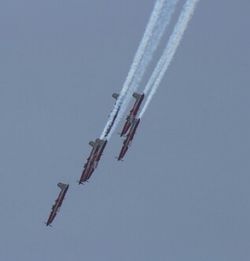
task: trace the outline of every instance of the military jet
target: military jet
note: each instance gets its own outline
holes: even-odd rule
[[[119,155],[117,159],[118,159],[118,161],[122,160],[124,157],[129,147],[130,146],[133,139],[136,131],[140,122],[140,118],[136,118],[132,121],[131,126],[127,135],[126,136],[125,140],[123,141],[123,145]]]
[[[120,110],[120,105],[114,116],[111,123],[108,128],[105,134],[105,137],[107,137],[111,129],[112,128],[115,121],[117,117]],[[120,94],[114,93],[113,92],[112,97],[117,100],[119,95]]]
[[[48,219],[46,223],[47,226],[50,226],[57,214],[60,209],[61,206],[65,196],[68,190],[69,186],[69,184],[59,183],[57,185],[61,190],[56,200],[55,201],[54,206],[53,204],[52,209]]]
[[[79,184],[81,184],[89,179],[94,171],[97,167],[99,161],[106,146],[107,142],[107,140],[103,140],[98,138],[95,142],[90,140],[89,145],[93,147],[92,148],[90,155],[87,160],[87,161],[84,165],[84,169],[83,169],[81,177],[79,181]]]
[[[127,116],[126,121],[120,134],[121,137],[126,135],[134,120],[135,119],[139,109],[144,98],[144,94],[134,93],[133,92],[133,96],[136,100],[131,110],[130,111],[129,115]]]

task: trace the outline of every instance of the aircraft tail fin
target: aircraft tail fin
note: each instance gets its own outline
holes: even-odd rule
[[[105,139],[101,139],[97,138],[96,141],[98,145],[102,145],[107,141]]]
[[[89,144],[90,146],[94,147],[95,143],[94,141],[90,141]]]
[[[118,99],[119,95],[118,93],[113,93],[112,96],[114,99]]]
[[[134,92],[133,95],[133,96],[135,99],[139,99],[141,95],[138,93]]]
[[[60,182],[56,185],[61,189],[63,189],[68,185]]]
[[[134,118],[133,122],[131,123],[135,126],[136,124],[137,126],[136,125],[136,129],[137,127],[138,126],[140,122],[140,118]]]

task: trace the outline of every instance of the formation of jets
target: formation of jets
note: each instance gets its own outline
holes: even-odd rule
[[[170,7],[164,4],[159,4],[158,1],[155,6],[141,42],[139,46],[131,67],[121,92],[121,97],[116,92],[112,95],[117,101],[107,123],[108,127],[105,126],[104,133],[101,134],[101,138],[98,138],[94,141],[88,142],[92,148],[86,162],[83,167],[83,170],[78,183],[83,184],[88,181],[97,167],[108,141],[119,115],[124,113],[121,108],[125,107],[125,102],[129,95],[129,90],[136,89],[138,85],[130,85],[134,81],[133,77],[137,76],[137,72],[145,69],[150,61],[153,54],[160,41],[162,35],[171,18],[171,13],[174,13],[175,3]],[[127,117],[120,134],[123,139],[123,143],[119,154],[117,158],[119,161],[123,160],[131,145],[141,120],[138,112],[145,96],[149,92],[145,106],[141,113],[141,116],[143,114],[159,85],[172,60],[195,9],[198,0],[186,0],[180,15],[172,33],[170,36],[164,51],[155,68],[145,88],[144,93],[133,93],[135,101]],[[69,187],[68,184],[58,183],[58,186],[61,190],[53,206],[47,221],[45,225],[49,226],[53,222],[63,202]],[[154,44],[149,44],[151,40],[150,37],[154,37]],[[161,17],[164,12],[166,17],[162,21]],[[160,26],[162,30],[156,30],[157,33],[153,32]],[[166,8],[166,11],[160,10],[159,5],[162,9]],[[112,115],[114,111],[116,115]]]
[[[121,132],[119,136],[124,138],[123,144],[119,154],[117,158],[120,162],[124,157],[128,150],[128,149],[132,142],[141,119],[137,117],[137,115],[144,98],[144,94],[133,93],[133,97],[135,98],[135,102],[128,115],[125,122]],[[82,173],[78,182],[78,184],[83,184],[88,181],[97,167],[105,148],[107,144],[107,139],[102,139],[98,138],[94,141],[90,141],[89,144],[92,148],[85,164],[84,164]],[[61,190],[53,206],[47,221],[46,224],[47,226],[51,226],[51,224],[55,218],[63,202],[69,187],[69,184],[59,183],[57,185]],[[105,135],[106,136],[109,132],[114,124],[120,109],[120,106],[113,118],[111,123]],[[115,93],[111,96],[116,99],[119,97],[119,94]]]

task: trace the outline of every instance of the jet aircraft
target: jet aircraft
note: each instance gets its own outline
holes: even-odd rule
[[[107,140],[103,140],[98,138],[95,142],[90,140],[89,145],[93,147],[92,148],[90,155],[87,160],[87,161],[84,165],[84,169],[83,169],[81,177],[79,181],[79,184],[81,184],[89,179],[96,168],[104,150],[106,146],[107,142]]]
[[[56,200],[55,201],[54,206],[53,204],[52,209],[48,219],[46,223],[47,226],[50,226],[57,214],[61,206],[67,192],[69,187],[69,184],[59,183],[57,185],[61,190]]]
[[[119,161],[123,159],[129,147],[130,146],[133,139],[136,131],[140,122],[140,118],[136,118],[132,121],[131,126],[127,135],[126,136],[125,140],[123,141],[123,145],[119,155],[117,159],[119,160]]]
[[[105,137],[107,137],[116,119],[120,110],[120,105],[114,116],[111,123],[108,128],[105,134]],[[114,93],[112,95],[113,98],[117,100],[117,99],[119,95],[120,94]]]
[[[131,110],[130,111],[129,115],[127,116],[126,121],[122,130],[120,134],[121,137],[126,135],[127,134],[130,127],[131,127],[132,123],[136,117],[137,114],[142,102],[144,98],[144,94],[134,93],[133,92],[133,96],[136,100]]]

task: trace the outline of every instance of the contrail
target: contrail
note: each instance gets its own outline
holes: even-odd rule
[[[196,6],[199,0],[187,0],[183,7],[183,9],[175,26],[174,30],[160,59],[147,84],[145,88],[144,93],[146,94],[150,91],[144,106],[139,116],[141,119],[149,105],[149,104],[157,90],[161,81],[171,62],[182,39],[183,35],[194,12]]]
[[[132,93],[132,92],[136,90],[149,63],[152,58],[152,56],[158,45],[166,27],[169,23],[177,2],[179,0],[158,0],[155,5],[153,10],[149,21],[142,39],[137,51],[125,82],[113,109],[111,113],[103,131],[100,137],[101,139],[105,138],[109,139],[114,131],[118,123],[123,115],[125,111]]]
[[[106,136],[108,135],[107,130],[111,130],[110,126],[112,127],[111,125],[114,117],[115,117],[117,112],[120,108],[127,91],[136,71],[139,64],[141,60],[147,46],[147,44],[152,34],[153,30],[154,29],[158,19],[161,11],[164,5],[165,0],[157,0],[155,4],[154,8],[152,12],[148,23],[143,36],[133,60],[133,61],[126,79],[123,85],[123,87],[115,104],[113,109],[110,114],[108,120],[102,133],[100,137],[102,139]]]

